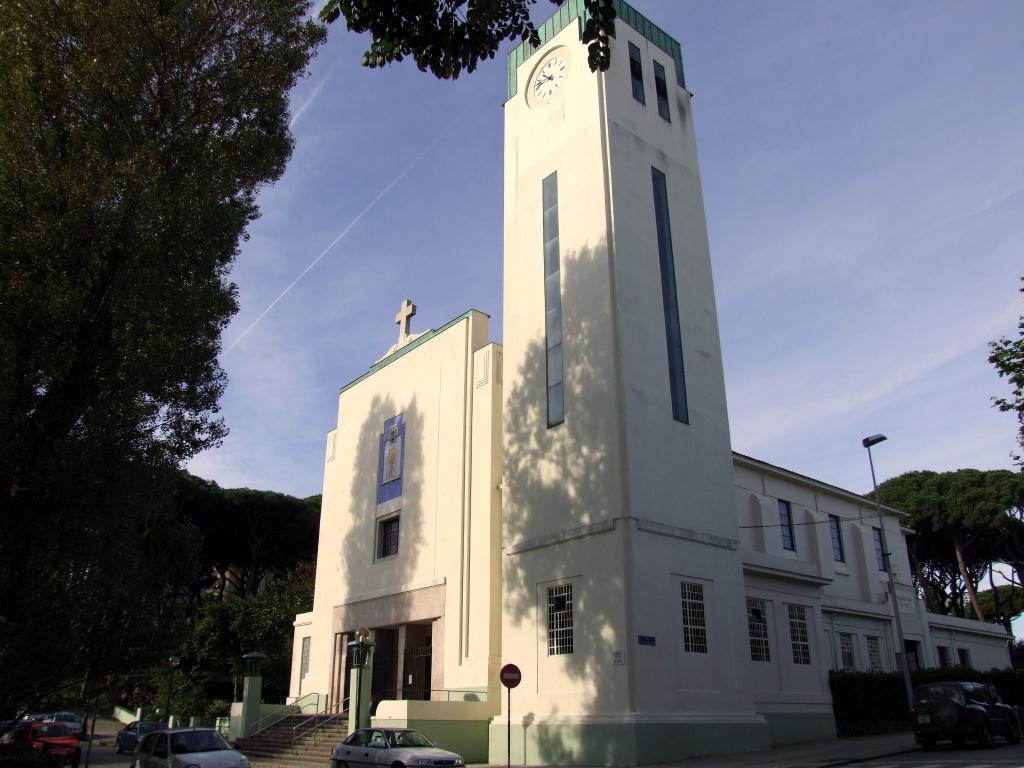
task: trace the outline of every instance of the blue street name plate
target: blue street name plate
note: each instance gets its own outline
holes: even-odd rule
[[[638,642],[640,645],[655,646],[656,644],[656,640],[655,636],[638,635]]]

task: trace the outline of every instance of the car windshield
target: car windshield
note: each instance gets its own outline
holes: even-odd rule
[[[142,721],[138,723],[138,731],[141,733],[149,733],[155,731],[162,725],[160,722],[152,721]]]
[[[398,731],[392,731],[388,733],[390,745],[394,747],[433,747],[434,745],[424,735],[417,731],[413,730],[402,730]]]
[[[54,716],[54,721],[65,722],[77,722],[77,718],[73,714],[69,713],[59,713]]]
[[[70,730],[64,723],[50,723],[35,727],[33,734],[38,737],[62,737],[72,735]]]
[[[917,696],[918,700],[927,701],[934,701],[945,700],[962,701],[962,694],[959,686],[953,685],[928,685],[919,687],[917,691]]]
[[[216,732],[206,730],[204,731],[192,731],[173,733],[170,740],[172,754],[185,754],[225,750],[231,749]]]

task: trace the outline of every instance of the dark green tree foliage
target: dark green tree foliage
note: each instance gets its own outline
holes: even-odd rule
[[[985,616],[996,622],[1003,624],[1012,633],[1010,622],[1024,611],[1024,588],[1015,584],[1003,584],[978,592],[978,599]]]
[[[1017,338],[1005,337],[991,343],[989,361],[996,369],[999,376],[1007,378],[1011,386],[1011,396],[1006,398],[994,398],[994,402],[1000,410],[1015,413],[1019,424],[1017,440],[1020,447],[1024,450],[1024,314],[1019,321]],[[1024,466],[1024,459],[1018,455],[1014,458]],[[1024,295],[1024,287],[1020,291]]]
[[[291,153],[287,95],[324,35],[322,27],[306,20],[307,0],[165,0],[70,1],[8,0],[0,4],[0,718],[17,703],[30,705],[47,690],[124,665],[161,620],[158,598],[182,589],[194,575],[195,530],[176,524],[172,502],[177,465],[220,440],[226,430],[215,413],[225,379],[217,361],[221,331],[236,309],[235,290],[226,277],[248,223],[258,215],[256,192],[281,174]]]
[[[910,542],[910,552],[916,580],[923,591],[929,611],[963,616],[965,602],[969,601],[981,578],[995,563],[1004,562],[1009,565],[1015,582],[1019,585],[1024,565],[1024,531],[1021,518],[1024,495],[1024,475],[1004,470],[986,471],[964,469],[953,472],[938,473],[927,471],[909,472],[886,481],[879,486],[879,493],[884,502],[908,512],[914,533]],[[978,610],[985,615],[979,600]]]
[[[539,34],[530,19],[530,12],[537,0],[337,0],[329,0],[321,9],[320,18],[329,23],[344,15],[349,30],[360,33],[370,32],[372,36],[369,48],[364,54],[363,65],[373,68],[412,57],[421,71],[428,71],[441,79],[456,79],[463,71],[472,72],[481,60],[493,58],[504,41],[531,41],[534,46],[540,46]],[[607,70],[610,63],[609,36],[614,34],[615,11],[611,0],[584,0],[588,16],[582,40],[588,47],[589,64],[592,70]],[[550,0],[560,6],[564,0]]]

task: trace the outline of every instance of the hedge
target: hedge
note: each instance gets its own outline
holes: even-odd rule
[[[0,744],[0,768],[61,768],[64,762],[61,758],[55,755],[45,753],[28,745],[20,743]]]

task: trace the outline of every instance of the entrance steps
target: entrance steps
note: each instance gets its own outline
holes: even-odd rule
[[[340,718],[334,715],[290,715],[257,734],[235,740],[235,747],[245,755],[254,766],[281,766],[285,768],[327,768],[334,745],[348,737],[348,714],[343,714]]]

